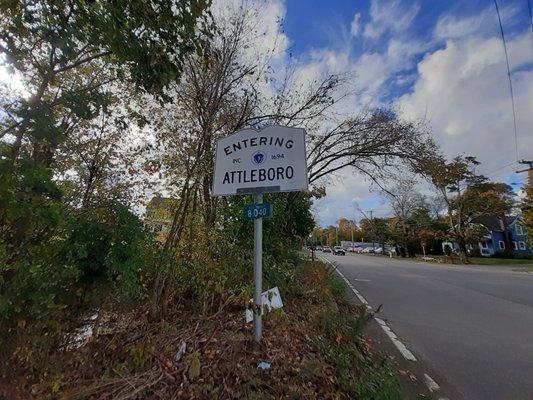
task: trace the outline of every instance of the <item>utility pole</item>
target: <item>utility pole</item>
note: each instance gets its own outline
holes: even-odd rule
[[[336,237],[335,241],[337,247],[338,245],[338,227],[335,228],[336,232]]]
[[[528,167],[529,168],[517,171],[515,172],[517,173],[528,172],[528,175],[527,184],[529,187],[533,187],[533,161],[527,160],[520,160],[519,163],[521,164],[528,165]]]
[[[370,214],[372,230],[372,244],[373,254],[375,254],[375,227],[373,221],[373,210],[370,210]]]
[[[521,210],[524,216],[532,212],[533,194],[533,161],[527,160],[520,160],[519,163],[521,164],[528,165],[527,169],[516,171],[518,173],[527,172],[528,176],[526,188],[527,199],[525,203],[521,208]]]

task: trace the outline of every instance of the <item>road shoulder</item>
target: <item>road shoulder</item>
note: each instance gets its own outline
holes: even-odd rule
[[[437,399],[441,400],[459,397],[455,390],[446,382],[444,378],[436,375],[433,371],[429,371],[427,367],[402,343],[401,339],[397,337],[384,320],[380,318],[379,311],[374,309],[352,283],[337,268],[333,262],[323,257],[318,258],[334,269],[337,274],[345,281],[348,299],[354,304],[364,306],[371,312],[377,313],[363,331],[365,338],[373,348],[378,349],[387,356],[390,361],[404,395],[406,399]]]

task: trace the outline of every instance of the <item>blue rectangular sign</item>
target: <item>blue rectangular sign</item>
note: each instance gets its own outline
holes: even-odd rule
[[[253,204],[248,204],[244,206],[244,220],[251,220],[261,218],[270,218],[272,215],[272,208],[270,203],[251,203]]]

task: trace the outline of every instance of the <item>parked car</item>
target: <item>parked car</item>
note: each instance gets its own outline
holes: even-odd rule
[[[391,254],[392,252],[392,255],[396,255],[396,249],[393,247],[389,247],[387,248],[386,249],[386,254]]]
[[[374,253],[374,249],[371,247],[368,247],[364,248],[361,252],[365,254],[369,254]]]
[[[322,251],[325,253],[331,253],[332,251],[331,247],[327,246],[324,246]]]
[[[340,246],[335,246],[333,250],[333,254],[336,255],[340,255],[344,256],[346,254],[344,249]]]
[[[316,249],[316,251],[323,251],[323,250],[322,246],[317,246]]]
[[[374,248],[374,253],[377,254],[390,255],[392,252],[392,255],[395,255],[396,251],[395,248],[387,246],[384,248],[381,247],[381,246]]]
[[[360,253],[363,251],[363,248],[359,246],[355,246],[353,249],[354,252],[359,254]]]

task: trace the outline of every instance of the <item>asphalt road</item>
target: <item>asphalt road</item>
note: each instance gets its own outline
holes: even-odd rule
[[[343,257],[319,253],[335,263],[341,272],[374,308],[383,305],[379,317],[384,319],[392,330],[440,384],[450,385],[455,396],[469,400],[500,400],[533,399],[533,274],[514,272],[508,267],[480,266],[448,266],[390,259],[383,257],[349,254]]]

